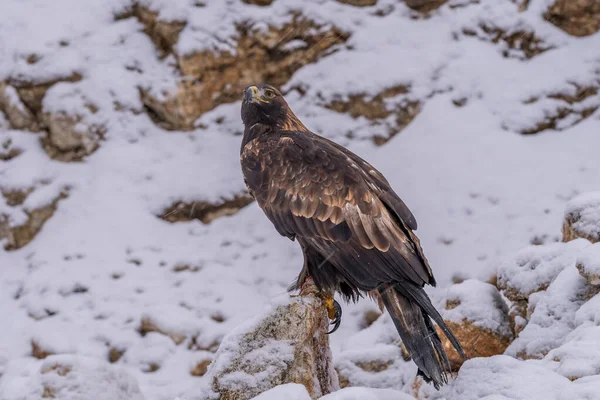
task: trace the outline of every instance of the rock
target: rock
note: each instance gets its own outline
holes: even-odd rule
[[[563,233],[563,242],[568,242],[577,238],[583,238],[588,240],[593,243],[600,242],[600,192],[591,192],[576,197],[567,203],[562,231]]]
[[[173,52],[173,47],[178,41],[180,32],[184,29],[186,22],[184,21],[169,21],[161,20],[158,13],[151,10],[144,6],[138,4],[135,7],[133,12],[134,14],[144,26],[144,31],[152,40],[155,44],[159,52],[159,57],[164,57]]]
[[[212,364],[203,380],[207,390],[212,391],[201,398],[228,400],[240,400],[249,399],[276,386],[288,383],[296,383],[304,385],[311,398],[317,398],[338,389],[338,377],[332,365],[328,334],[329,321],[325,310],[320,301],[313,295],[314,291],[305,294],[275,308],[265,315],[237,328],[224,338]]]
[[[38,131],[40,128],[35,116],[25,105],[21,100],[15,88],[0,82],[0,110],[2,110],[10,123],[11,128],[34,131]]]
[[[525,135],[536,134],[548,130],[562,131],[579,123],[593,115],[596,110],[600,107],[600,101],[597,96],[598,92],[598,86],[580,86],[571,82],[571,86],[563,91],[544,94],[539,97],[533,97],[525,100],[522,104],[527,105],[535,104],[540,100],[548,102],[548,108],[552,103],[555,107],[554,111],[545,111],[542,119],[531,126],[519,129],[520,133]]]
[[[193,376],[203,376],[205,375],[212,360],[208,359],[200,361],[196,364],[194,368],[189,373]]]
[[[181,344],[186,338],[185,334],[169,328],[156,322],[148,316],[144,316],[141,320],[140,326],[137,331],[143,336],[150,332],[155,332],[167,336],[177,345]]]
[[[587,247],[578,255],[576,264],[579,272],[586,280],[591,285],[596,287],[600,286],[600,242]]]
[[[199,116],[221,104],[239,100],[242,89],[252,83],[265,81],[276,86],[281,85],[288,81],[292,74],[304,65],[315,62],[334,46],[346,41],[349,35],[332,26],[322,26],[297,14],[291,21],[279,27],[270,26],[266,29],[250,28],[242,26],[238,27],[239,38],[234,52],[223,51],[219,53],[208,51],[178,55],[178,63],[182,76],[175,90],[170,93],[156,93],[150,88],[146,88],[141,91],[142,100],[155,116],[155,120],[165,129],[190,130],[194,128],[194,122]]]
[[[179,201],[167,208],[162,214],[160,218],[172,223],[175,222],[190,221],[196,219],[208,224],[219,217],[234,215],[242,208],[255,201],[249,194],[239,194],[230,199],[223,199],[217,203],[211,203],[203,201],[188,203]]]
[[[8,161],[20,155],[23,150],[15,146],[12,139],[9,137],[0,142],[0,161]]]
[[[31,355],[36,358],[39,359],[43,359],[53,354],[54,353],[48,350],[44,350],[40,344],[35,340],[31,340]]]
[[[589,298],[589,286],[584,278],[579,273],[575,265],[575,259],[571,264],[562,270],[551,283],[546,290],[535,293],[529,296],[528,319],[527,324],[507,349],[505,354],[522,359],[542,359],[553,349],[562,345],[568,338],[569,334],[575,327],[576,312]]]
[[[575,264],[579,251],[590,244],[587,240],[580,239],[567,244],[561,243],[555,243],[547,245],[526,247],[508,259],[499,266],[497,284],[502,293],[512,302],[509,313],[515,327],[516,335],[523,329],[530,317],[528,310],[529,297],[535,293],[546,290],[558,275],[566,268]]]
[[[273,0],[242,0],[244,3],[249,4],[261,6],[267,6],[273,3]]]
[[[79,161],[92,153],[99,147],[99,143],[105,132],[105,127],[92,124],[87,124],[82,116],[76,115],[70,115],[65,112],[59,112],[55,113],[44,113],[42,119],[48,131],[47,135],[43,140],[44,148],[46,152],[51,158],[66,162]]]
[[[59,82],[76,82],[81,80],[82,76],[77,73],[73,73],[73,74],[55,79],[37,82],[16,80],[9,81],[10,84],[15,87],[19,97],[28,109],[36,116],[42,111],[42,102],[45,95],[49,88]]]
[[[373,6],[377,4],[377,0],[337,0],[338,2],[358,7],[362,7]]]
[[[490,284],[471,279],[450,287],[447,294],[445,308],[442,314],[446,323],[461,343],[468,358],[487,357],[503,353],[514,338],[508,313],[508,308],[496,287]],[[438,332],[450,361],[453,370],[457,371],[464,362],[438,327]]]
[[[448,1],[446,0],[405,0],[405,4],[410,8],[420,12],[429,12],[434,10],[438,8],[442,5]]]
[[[556,0],[554,4],[544,13],[544,18],[553,24],[571,35],[580,37],[592,35],[600,30],[600,2],[596,0]]]
[[[507,31],[490,23],[482,22],[475,28],[463,28],[462,33],[467,36],[477,37],[480,40],[497,44],[501,44],[503,48],[502,53],[504,57],[525,60],[531,59],[553,48],[552,45],[547,44],[532,31],[517,30],[513,31]]]
[[[0,214],[0,240],[6,240],[5,249],[10,251],[19,249],[31,242],[37,234],[42,228],[46,221],[51,218],[56,210],[59,201],[67,197],[67,193],[63,192],[51,202],[44,206],[31,210],[26,210],[27,219],[24,223],[17,226],[11,226],[11,222],[7,215]]]
[[[99,400],[144,400],[136,379],[124,369],[115,365],[92,358],[72,355],[53,355],[46,357],[43,361],[18,359],[8,363],[5,373],[0,380],[0,399],[7,400],[42,399],[49,398],[59,400],[90,399]]]
[[[373,138],[375,145],[382,145],[386,143],[409,124],[416,116],[420,111],[421,105],[418,100],[411,99],[408,95],[410,91],[410,86],[400,85],[386,89],[372,97],[368,97],[363,93],[349,95],[347,99],[337,98],[325,105],[325,107],[340,113],[347,113],[353,118],[363,117],[372,122],[373,125],[388,124],[389,136],[376,136]],[[390,115],[396,115],[395,123],[390,125],[387,121]],[[388,105],[391,98],[398,98],[397,104],[392,107]]]

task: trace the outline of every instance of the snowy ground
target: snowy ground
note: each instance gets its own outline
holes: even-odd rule
[[[15,226],[27,218],[24,212],[49,203],[64,189],[69,194],[33,241],[21,249],[9,252],[0,248],[0,376],[17,363],[31,363],[32,341],[48,353],[73,353],[106,361],[112,348],[125,352],[117,363],[135,377],[146,400],[170,399],[191,392],[200,378],[189,374],[199,362],[211,358],[216,344],[228,331],[284,294],[302,265],[298,245],[278,236],[255,204],[205,226],[199,221],[171,224],[156,217],[175,201],[214,201],[243,191],[238,157],[241,126],[238,103],[222,105],[203,115],[193,132],[167,132],[157,127],[144,112],[137,88],[149,85],[156,90],[173,86],[171,59],[158,60],[154,46],[135,18],[115,19],[129,4],[128,0],[81,2],[74,0],[3,0],[0,4],[0,79],[47,80],[79,73],[82,81],[53,85],[44,99],[44,110],[85,112],[84,103],[93,102],[99,111],[85,117],[108,128],[99,149],[80,163],[65,163],[49,159],[36,133],[12,130],[0,113],[0,145],[10,139],[23,153],[9,161],[0,161],[0,189],[34,189],[21,207],[9,207],[0,195],[0,214],[8,215]],[[240,1],[208,2],[205,7],[195,7],[196,1],[146,1],[166,19],[188,19],[178,45],[183,53],[225,45],[233,23],[246,19],[275,24],[293,8],[322,23],[333,23],[353,35],[339,51],[299,70],[286,85],[288,102],[308,127],[349,147],[381,169],[419,221],[418,234],[443,292],[453,276],[488,279],[504,259],[531,243],[558,241],[565,203],[576,194],[600,188],[600,115],[598,110],[579,123],[574,114],[558,122],[557,129],[527,136],[517,133],[531,128],[566,104],[554,94],[573,94],[577,87],[600,87],[600,57],[589,49],[600,48],[600,33],[586,38],[572,38],[540,17],[551,1],[532,0],[528,10],[519,14],[517,5],[503,0],[451,1],[426,19],[412,17],[414,13],[397,0],[380,0],[375,8],[358,8],[331,1],[277,0],[267,9],[246,5]],[[398,84],[410,85],[410,95],[422,102],[422,110],[411,124],[382,148],[366,140],[385,128],[322,107],[331,100],[361,93],[372,95]],[[533,30],[549,50],[525,61],[518,49],[503,55],[506,45],[463,33],[465,29],[478,31],[482,22],[510,31]],[[343,359],[374,337],[361,330],[364,311],[376,308],[367,301],[347,307],[341,329],[332,337],[334,356]],[[145,317],[161,330],[185,341],[179,345],[161,333],[137,331]],[[402,390],[404,377],[389,376],[376,384]],[[570,106],[581,109],[600,105],[598,94]],[[477,362],[497,364],[497,368],[513,369],[507,356]],[[519,374],[536,377],[543,366],[525,364]],[[389,321],[380,318],[370,329],[389,331]],[[475,379],[478,366],[472,362],[467,379]],[[383,344],[374,350],[387,354],[395,351]],[[545,377],[551,385],[562,385],[561,380]],[[32,64],[26,60],[33,53],[40,59]],[[454,390],[459,399],[461,392],[460,380]],[[375,10],[389,10],[382,18]],[[467,102],[459,108],[452,100]],[[532,398],[525,391],[517,398]]]

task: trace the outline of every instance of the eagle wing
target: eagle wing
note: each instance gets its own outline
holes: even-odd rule
[[[253,140],[242,149],[241,161],[247,185],[261,207],[279,233],[292,239],[301,238],[304,243],[316,250],[348,280],[361,290],[371,290],[385,282],[408,280],[422,286],[426,283],[435,284],[432,273],[417,238],[412,231],[416,226],[416,221],[404,203],[392,190],[382,174],[365,161],[337,144],[310,133],[287,131],[261,137],[271,137],[266,140]]]

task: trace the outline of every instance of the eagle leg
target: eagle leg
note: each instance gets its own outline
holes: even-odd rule
[[[331,325],[333,325],[333,329],[327,333],[329,334],[334,333],[339,327],[341,323],[342,313],[342,309],[340,305],[333,297],[322,295],[322,301],[324,305],[327,310],[329,319],[332,320]]]

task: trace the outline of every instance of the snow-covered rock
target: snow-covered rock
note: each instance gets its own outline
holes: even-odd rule
[[[74,355],[54,355],[46,358],[42,361],[27,359],[18,359],[10,362],[0,380],[0,398],[4,400],[28,400],[44,398],[50,398],[58,400],[80,400],[84,399],[105,400],[144,400],[136,380],[128,371],[123,368],[92,358]]]
[[[590,244],[586,239],[579,239],[568,243],[559,243],[540,246],[531,246],[523,249],[507,259],[498,267],[498,286],[504,295],[511,301],[510,314],[514,324],[516,333],[520,332],[530,319],[529,300],[533,294],[547,289],[554,280],[565,268],[575,265],[579,252]]]
[[[472,279],[450,287],[446,294],[445,306],[442,312],[442,316],[452,331],[460,341],[468,358],[487,357],[503,353],[513,339],[513,333],[508,313],[508,308],[496,287],[490,284]],[[447,338],[438,330],[444,346],[454,371],[459,369],[463,361]]]
[[[584,249],[577,257],[577,267],[581,275],[587,280],[590,285],[596,286],[600,286],[600,243],[596,243]]]
[[[552,23],[571,35],[578,36],[586,36],[594,34],[600,30],[600,3],[595,0],[580,0],[576,1],[568,0],[556,0],[546,12],[543,16]]]
[[[576,197],[567,204],[565,211],[565,220],[563,226],[563,241],[567,242],[577,238],[584,238],[592,242],[596,242],[600,241],[600,192],[589,192]]]
[[[326,311],[320,301],[312,295],[303,295],[273,309],[266,314],[240,326],[224,338],[207,373],[203,378],[203,386],[195,390],[200,396],[196,395],[192,398],[209,399],[248,399],[277,386],[288,383],[302,384],[312,398],[317,398],[338,389],[338,377],[333,367],[327,334],[329,323]]]

